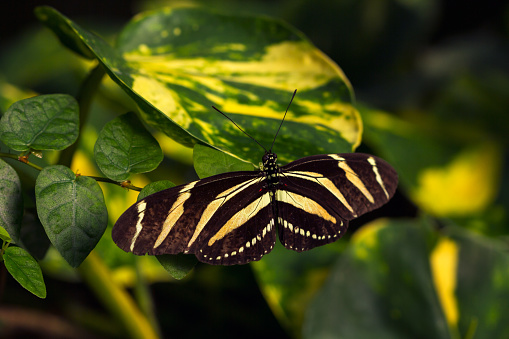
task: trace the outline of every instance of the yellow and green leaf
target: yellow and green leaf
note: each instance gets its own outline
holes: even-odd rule
[[[329,277],[308,308],[303,329],[303,338],[413,338],[418,337],[441,338],[505,338],[509,333],[507,322],[509,287],[506,283],[509,278],[509,257],[507,244],[463,229],[448,221],[439,234],[432,228],[436,226],[429,218],[400,220],[379,220],[366,225],[354,234],[348,247],[333,267]]]
[[[143,13],[135,17],[120,33],[115,48],[101,38],[82,28],[52,8],[41,7],[36,10],[37,17],[55,32],[66,46],[88,57],[90,53],[84,51],[85,46],[104,67],[109,76],[135,100],[145,121],[180,143],[189,146],[199,143],[206,144],[256,164],[260,157],[260,148],[227,120],[212,109],[212,104],[229,115],[244,129],[268,149],[271,145],[276,131],[294,90],[298,91],[274,148],[283,163],[306,155],[333,152],[351,152],[360,142],[362,126],[358,112],[352,104],[353,92],[347,79],[338,66],[315,47],[297,30],[280,21],[266,18],[219,14],[199,8],[176,8]]]

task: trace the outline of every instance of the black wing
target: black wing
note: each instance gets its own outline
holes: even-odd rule
[[[113,241],[124,251],[140,255],[148,254],[152,255],[186,253],[194,253],[199,260],[210,264],[223,265],[244,264],[260,258],[272,250],[276,240],[275,223],[270,195],[265,186],[265,176],[260,172],[233,172],[218,175],[161,191],[151,195],[131,206],[117,221],[112,232]]]
[[[341,154],[317,155],[303,158],[282,167],[276,198],[280,242],[287,248],[295,250],[299,252],[332,242],[344,235],[348,226],[348,221],[377,208],[388,202],[395,192],[398,180],[396,171],[385,161],[375,156],[357,153]]]

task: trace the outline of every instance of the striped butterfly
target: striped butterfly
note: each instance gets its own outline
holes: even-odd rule
[[[271,151],[279,129],[270,148],[263,156],[261,169],[257,171],[244,171],[224,173],[164,190],[148,196],[136,203],[123,213],[114,226],[112,233],[113,240],[122,250],[139,255],[154,255],[188,253],[195,254],[198,260],[215,265],[236,265],[259,260],[273,249],[276,241],[276,229],[280,241],[286,248],[300,252],[333,242],[345,234],[350,220],[382,206],[390,200],[395,192],[398,180],[396,171],[385,161],[372,155],[356,153],[317,155],[305,157],[280,167],[277,163],[277,155]],[[251,137],[225,115],[231,121],[245,134]]]

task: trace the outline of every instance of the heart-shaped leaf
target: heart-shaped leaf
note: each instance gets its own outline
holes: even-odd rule
[[[106,124],[99,134],[94,150],[96,160],[99,167],[104,174],[110,179],[120,181],[127,180],[132,173],[142,173],[151,171],[155,169],[163,159],[163,153],[157,141],[143,126],[134,113],[130,112],[114,119]]]
[[[96,181],[90,178],[82,176],[77,176],[68,168],[60,165],[45,167],[38,176],[35,187],[37,210],[40,219],[51,242],[70,265],[76,268],[82,262],[96,245],[104,232],[107,225],[107,212],[102,191]]]
[[[39,150],[63,150],[75,142],[78,136],[79,124],[79,115],[78,104],[74,98],[65,94],[52,94],[48,95],[43,95],[18,101],[12,105],[2,117],[0,121],[0,140],[12,149],[18,151],[26,151],[30,149]]]

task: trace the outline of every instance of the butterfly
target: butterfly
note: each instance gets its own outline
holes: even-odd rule
[[[272,152],[274,142],[269,150],[265,150],[260,170],[231,172],[216,175],[164,190],[148,196],[128,208],[115,223],[112,232],[113,241],[123,250],[138,255],[154,255],[188,253],[196,255],[199,261],[214,265],[228,265],[243,264],[259,260],[273,249],[278,235],[281,243],[288,249],[301,252],[336,241],[345,234],[350,220],[378,208],[388,202],[395,193],[398,182],[397,172],[385,161],[373,155],[357,153],[314,155],[302,158],[283,166],[278,166],[276,154]],[[243,132],[251,137],[225,115],[231,121]]]

